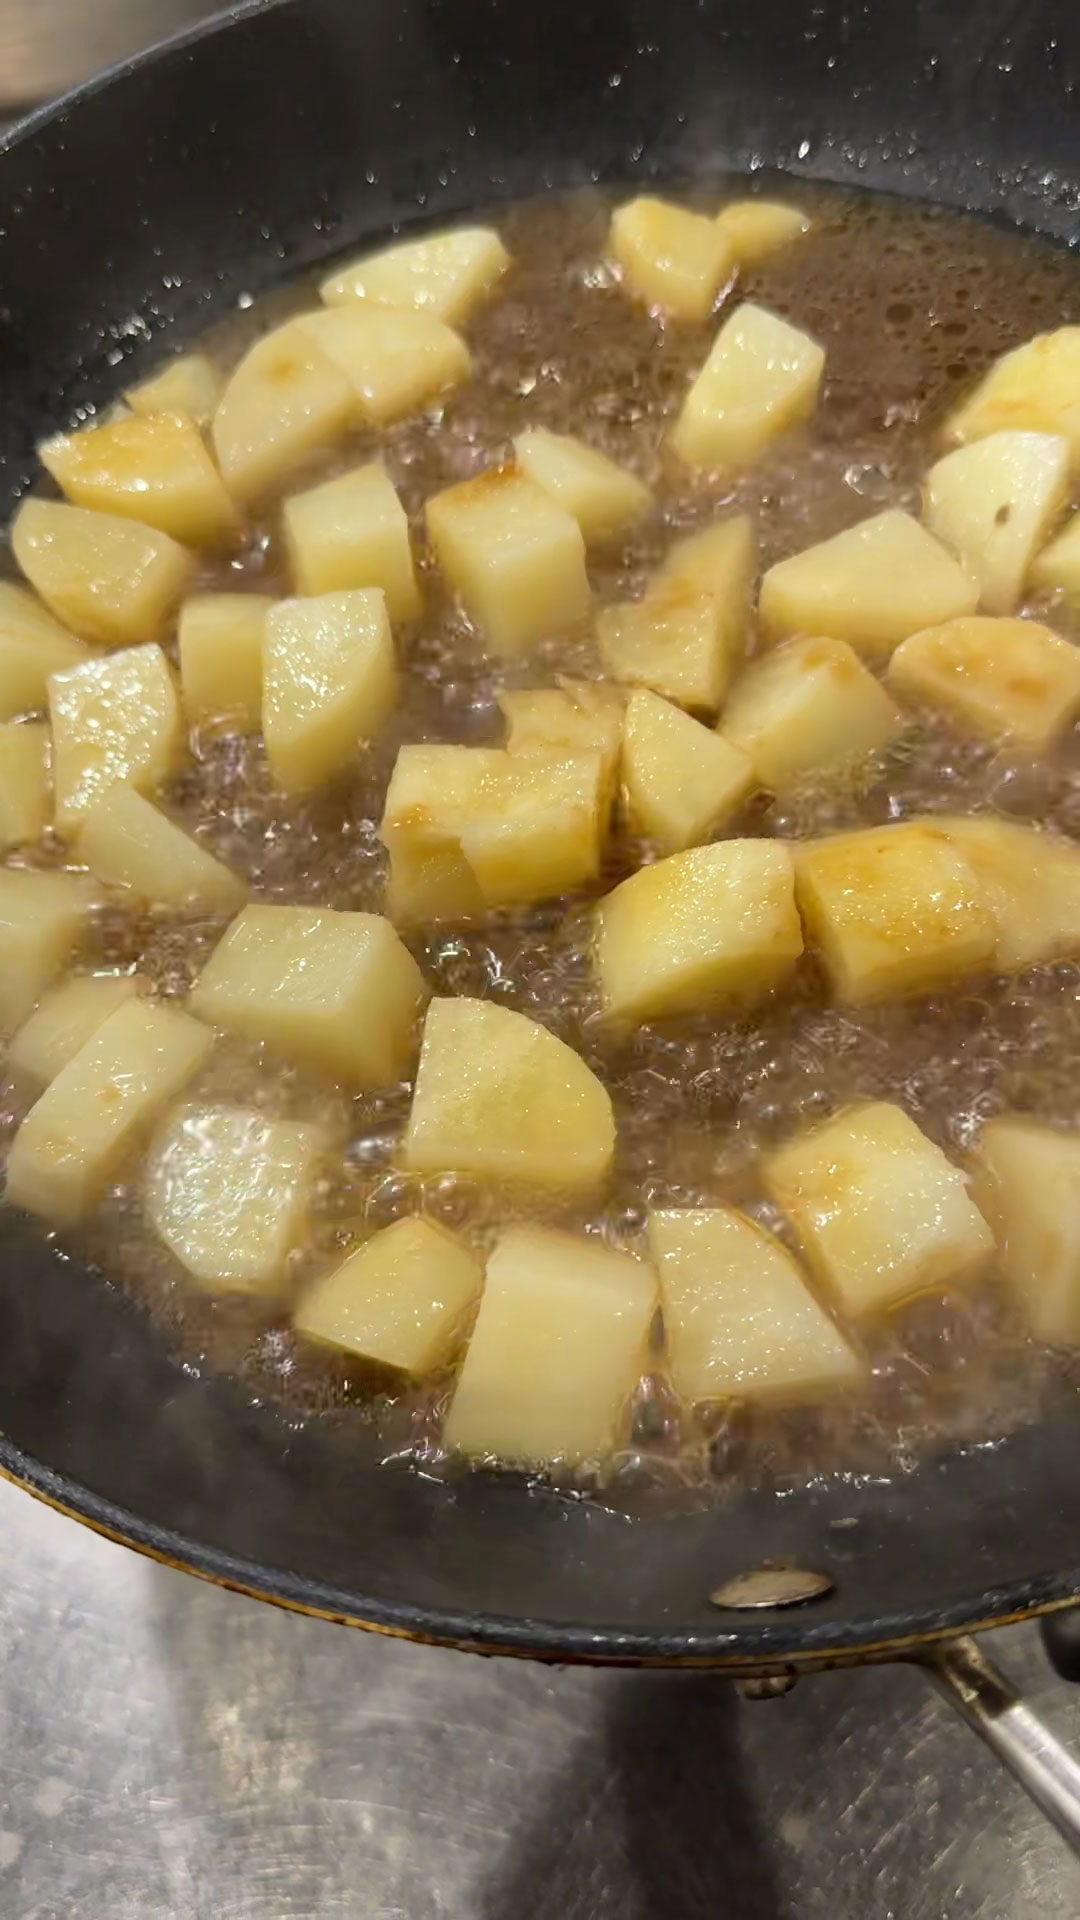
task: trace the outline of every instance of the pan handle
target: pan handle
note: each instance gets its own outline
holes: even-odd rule
[[[916,1660],[939,1693],[981,1737],[1061,1834],[1075,1855],[1080,1856],[1080,1764],[1020,1696],[970,1636],[962,1636],[919,1654]]]

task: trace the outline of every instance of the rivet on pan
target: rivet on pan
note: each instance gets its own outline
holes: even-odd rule
[[[822,1597],[832,1591],[835,1583],[829,1576],[819,1572],[786,1566],[765,1566],[735,1576],[710,1593],[709,1602],[716,1607],[745,1610],[792,1606]]]

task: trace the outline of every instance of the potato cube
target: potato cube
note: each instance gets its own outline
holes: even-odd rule
[[[630,1399],[648,1364],[648,1337],[656,1302],[656,1281],[651,1267],[596,1240],[540,1228],[516,1228],[504,1234],[489,1258],[479,1314],[445,1423],[444,1440],[449,1449],[518,1466],[539,1466],[558,1461],[570,1466],[598,1463],[612,1453],[627,1427]]]
[[[25,576],[58,618],[85,638],[111,646],[128,646],[152,640],[172,613],[193,570],[193,557],[167,534],[118,515],[31,497],[18,510],[11,531],[13,553]]]
[[[182,697],[188,721],[196,725],[218,723],[244,731],[258,731],[261,725],[263,649],[267,616],[274,603],[270,596],[256,593],[214,593],[197,594],[184,603],[179,614],[178,641]]]
[[[994,971],[1008,974],[1042,962],[1080,956],[1080,846],[1058,834],[990,815],[980,817],[935,815],[929,825],[946,835],[967,860],[995,924]]]
[[[267,615],[263,659],[263,729],[269,766],[276,785],[285,793],[303,793],[329,780],[349,763],[361,745],[370,742],[389,716],[397,698],[396,658],[385,600],[381,590],[370,588],[276,603]]]
[[[81,817],[73,848],[75,857],[105,884],[128,889],[145,901],[179,910],[208,915],[232,915],[240,909],[247,895],[247,882],[227,867],[132,786],[122,782],[104,789],[92,800]]]
[[[798,1263],[775,1236],[731,1207],[660,1211],[649,1216],[649,1246],[659,1274],[668,1368],[674,1391],[687,1403],[731,1400],[779,1402],[813,1399],[855,1385],[865,1378],[868,1368],[811,1293]]]
[[[844,1311],[859,1316],[889,1308],[914,1295],[965,1284],[983,1267],[994,1247],[991,1232],[969,1195],[966,1177],[899,1107],[881,1101],[853,1107],[797,1137],[766,1160],[764,1178],[773,1201],[792,1222],[816,1277]]]
[[[809,230],[813,222],[799,209],[786,203],[752,198],[730,202],[716,217],[716,224],[726,235],[732,246],[736,263],[740,268],[751,267],[786,247]]]
[[[348,379],[353,393],[353,404],[363,422],[383,426],[415,412],[471,377],[472,365],[468,347],[459,335],[428,312],[380,305],[373,301],[362,301],[301,316],[295,324]]]
[[[979,583],[979,607],[988,614],[1011,614],[1020,602],[1028,567],[1068,494],[1069,445],[1059,436],[1014,431],[998,433],[948,454],[929,471],[924,484],[924,518],[931,533],[952,551]]]
[[[945,422],[945,439],[952,444],[966,444],[1003,430],[1018,430],[1060,435],[1068,442],[1074,472],[1080,465],[1080,326],[1067,326],[1035,337],[997,360],[970,396]]]
[[[143,522],[189,545],[214,545],[234,538],[240,530],[240,519],[195,424],[182,413],[166,412],[147,415],[133,414],[52,439],[38,448],[42,463],[73,505]]]
[[[726,612],[737,630],[738,644],[743,645],[749,615],[752,584],[757,565],[757,543],[753,523],[747,514],[729,515],[672,543],[650,590],[662,590],[675,583],[715,598]]]
[[[280,1297],[289,1254],[304,1238],[315,1164],[324,1142],[317,1126],[268,1118],[264,1113],[233,1106],[188,1106],[167,1118],[152,1145],[145,1183],[146,1210],[158,1236],[205,1291]]]
[[[463,1242],[440,1225],[418,1218],[403,1218],[377,1233],[305,1293],[292,1321],[297,1332],[304,1337],[418,1378],[445,1366],[463,1337],[483,1284],[483,1269]]]
[[[49,990],[15,1034],[7,1051],[7,1070],[17,1082],[38,1089],[52,1081],[114,1011],[139,991],[139,983],[133,975],[104,973],[72,976]]]
[[[1070,518],[1062,532],[1036,556],[1030,568],[1030,584],[1034,589],[1060,591],[1070,599],[1080,598],[1080,512]]]
[[[814,412],[825,367],[825,351],[809,336],[755,303],[743,302],[722,325],[704,366],[689,390],[671,434],[671,444],[678,457],[692,465],[720,469],[739,468],[750,464],[776,440]]]
[[[483,915],[485,907],[477,882],[457,844],[415,846],[404,840],[390,851],[390,869],[384,904],[385,913],[398,926],[415,928],[474,921]]]
[[[948,835],[931,819],[864,829],[798,845],[794,850],[797,900],[809,934],[816,943],[834,993],[842,1000],[856,1005],[894,995],[929,992],[992,965],[997,941],[994,917],[972,868]]]
[[[138,414],[147,415],[163,412],[177,412],[188,415],[200,429],[209,426],[220,400],[224,385],[223,377],[205,355],[193,353],[175,357],[165,363],[158,374],[128,390],[125,397],[129,406]]]
[[[387,920],[369,913],[274,905],[249,905],[239,914],[213,952],[191,993],[191,1009],[205,1021],[261,1043],[310,1072],[326,1075],[356,1091],[393,1086],[407,1076],[416,1058],[418,1025],[427,990],[421,972]]]
[[[602,1187],[611,1168],[615,1142],[614,1118],[609,1093],[578,1054],[548,1030],[515,1011],[475,998],[433,1000],[428,1012],[410,1116],[402,1144],[402,1165],[422,1175],[449,1171],[538,1190],[586,1192]]]
[[[98,898],[97,890],[84,878],[68,874],[0,869],[0,1034],[9,1034],[25,1020],[40,997],[73,955],[82,938],[89,913]]]
[[[633,474],[577,438],[536,427],[518,435],[513,444],[517,464],[521,471],[577,521],[587,546],[602,545],[621,538],[628,529],[648,514],[654,502],[649,488]]]
[[[738,810],[754,784],[754,767],[747,755],[673,705],[647,689],[633,693],[626,710],[622,766],[622,781],[628,822],[632,831],[651,841],[664,852],[677,852],[707,839]]]
[[[295,587],[300,594],[313,595],[372,587],[383,590],[391,622],[411,620],[420,614],[422,603],[413,560],[406,514],[383,464],[378,459],[288,499],[283,508],[284,529]]]
[[[643,869],[616,887],[599,908],[595,959],[605,1019],[628,1027],[679,1014],[709,1012],[730,1004],[748,1005],[760,1001],[789,977],[803,948],[802,930],[795,905],[792,857],[789,848],[778,841],[734,839],[676,854]]]
[[[48,677],[54,672],[75,666],[93,657],[88,647],[67,632],[29,591],[8,582],[0,581],[0,720],[7,720],[21,714],[46,708]]]
[[[732,688],[720,720],[722,734],[750,758],[759,783],[779,793],[811,770],[830,767],[883,746],[905,725],[903,715],[847,642],[815,637],[792,640],[750,663]]]
[[[357,402],[352,384],[334,358],[326,353],[311,335],[290,322],[256,342],[240,362],[227,383],[212,421],[212,440],[223,479],[233,497],[245,503],[270,493],[317,453],[335,448],[357,416]]]
[[[399,751],[387,792],[380,834],[390,856],[391,871],[387,900],[387,912],[398,924],[411,925],[470,920],[484,911],[483,895],[460,847],[465,820],[483,805],[485,793],[501,791],[505,756],[501,751],[441,745],[407,745]]]
[[[625,708],[622,691],[607,685],[566,679],[558,687],[509,691],[497,695],[498,704],[507,724],[506,751],[513,756],[566,758],[578,754],[598,753],[602,760],[605,786],[613,788],[621,751]]]
[[[110,786],[126,781],[143,791],[152,790],[178,770],[186,754],[186,738],[174,674],[160,646],[151,644],[92,661],[50,677],[48,691],[53,747],[53,768],[57,829],[71,833],[92,800]]]
[[[214,1042],[210,1030],[184,1012],[132,997],[116,1008],[53,1079],[20,1127],[8,1158],[6,1201],[42,1216],[54,1226],[72,1226],[87,1215],[139,1139],[203,1064]]]
[[[599,651],[605,670],[622,683],[646,688],[683,707],[715,716],[741,656],[743,633],[739,627],[738,640],[718,598],[675,580],[658,582],[642,601],[608,606],[599,614],[596,628]]]
[[[320,289],[321,299],[329,306],[347,305],[354,300],[366,300],[396,308],[414,308],[450,326],[459,327],[493,291],[512,262],[496,230],[476,226],[432,234],[415,241],[403,241],[377,253],[356,259],[326,279]]]
[[[533,482],[513,468],[503,466],[445,490],[426,503],[428,535],[446,579],[495,651],[511,657],[528,651],[547,635],[577,624],[589,611],[591,596],[585,568],[584,540],[576,521]]]
[[[712,311],[720,289],[731,276],[735,252],[729,237],[712,219],[652,196],[641,196],[617,208],[612,217],[608,247],[630,292],[653,307],[680,319],[702,320]]]
[[[891,508],[769,568],[761,584],[759,615],[766,632],[774,639],[799,632],[847,640],[861,654],[878,660],[887,658],[898,643],[924,627],[973,613],[978,599],[978,583],[918,522],[902,511]]]
[[[889,664],[889,684],[904,698],[938,707],[963,730],[993,739],[1009,739],[1036,751],[1045,751],[1080,713],[1080,649],[1037,622],[1007,617],[971,616],[915,633],[898,647]]]
[[[51,781],[49,765],[49,736],[47,727],[38,723],[0,724],[0,852],[37,840],[48,825],[51,814]]]
[[[973,1157],[974,1197],[997,1241],[997,1265],[1010,1292],[1036,1338],[1053,1346],[1072,1347],[1080,1343],[1080,1133],[1042,1125],[1026,1116],[1007,1114],[988,1122],[981,1130]]]

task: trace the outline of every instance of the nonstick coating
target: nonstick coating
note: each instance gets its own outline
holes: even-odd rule
[[[24,126],[0,152],[0,497],[4,513],[33,472],[33,443],[84,398],[100,402],[149,365],[166,342],[324,254],[404,220],[442,220],[480,203],[551,187],[772,167],[967,206],[1071,240],[1080,185],[1080,14],[1065,4],[784,5],[783,0],[623,0],[533,10],[509,0],[288,0],[247,9],[123,69]],[[747,1494],[720,1511],[620,1512],[478,1474],[447,1484],[377,1468],[334,1423],[304,1425],[245,1401],[229,1382],[181,1369],[157,1329],[119,1290],[56,1253],[12,1214],[0,1216],[0,1467],[65,1508],[151,1552],[287,1604],[438,1640],[566,1658],[716,1663],[835,1659],[1062,1603],[1080,1593],[1080,1409],[1071,1395],[1040,1425],[995,1448],[939,1459],[887,1485],[834,1483],[783,1498]],[[725,1578],[771,1559],[827,1571],[836,1584],[830,1597],[789,1614],[719,1615],[707,1596]]]

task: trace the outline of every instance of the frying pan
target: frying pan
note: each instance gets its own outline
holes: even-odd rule
[[[107,400],[175,339],[332,250],[383,234],[394,221],[445,220],[481,203],[553,187],[769,168],[934,200],[1072,240],[1080,204],[1080,13],[1064,0],[918,0],[910,7],[731,0],[593,0],[537,11],[511,0],[256,0],[107,75],[19,127],[0,148],[0,504],[5,514],[33,473],[35,441],[84,402]],[[0,1470],[46,1500],[128,1544],[216,1581],[302,1611],[438,1643],[552,1659],[713,1668],[776,1691],[802,1670],[872,1658],[920,1658],[1074,1839],[1080,1828],[1080,1774],[961,1635],[1069,1605],[1080,1597],[1080,1397],[1062,1390],[1039,1423],[992,1447],[941,1454],[883,1484],[831,1481],[786,1494],[744,1491],[718,1508],[676,1510],[573,1499],[506,1477],[472,1474],[444,1483],[380,1467],[356,1430],[250,1403],[227,1379],[182,1368],[159,1330],[110,1282],[49,1245],[14,1213],[0,1213]],[[777,1568],[809,1600],[781,1607]],[[756,1593],[728,1584],[764,1568]]]

